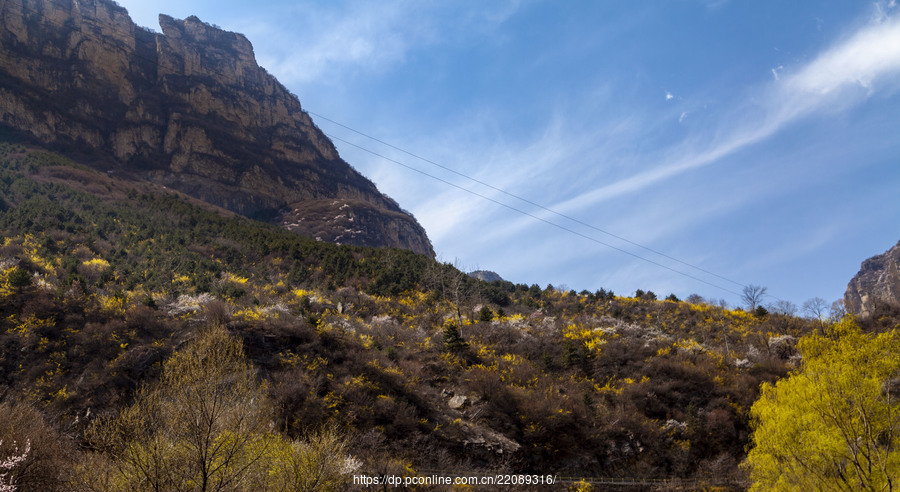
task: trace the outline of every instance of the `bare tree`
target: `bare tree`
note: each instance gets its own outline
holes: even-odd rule
[[[833,302],[830,309],[830,317],[833,322],[837,322],[841,320],[846,314],[846,308],[843,299],[838,299]]]
[[[706,301],[703,297],[698,294],[694,293],[692,293],[685,298],[685,302],[696,305],[698,305],[706,302]]]
[[[271,417],[273,408],[266,386],[244,354],[240,340],[232,336],[220,325],[214,324],[164,362],[161,380],[140,389],[133,404],[112,419],[94,422],[87,435],[98,452],[86,452],[76,468],[70,490],[108,492],[116,490],[207,492],[247,492],[261,490],[346,491],[348,476],[362,464],[347,455],[349,440],[336,426],[327,427],[311,435],[304,441],[291,441],[275,432]]]
[[[768,288],[754,285],[748,285],[743,288],[741,299],[748,311],[754,311],[762,305],[762,301],[765,296]]]
[[[220,491],[229,490],[247,490],[264,485],[269,474],[264,457],[280,442],[270,434],[270,405],[265,385],[260,383],[250,363],[245,359],[240,341],[228,335],[222,326],[213,326],[165,363],[162,377],[158,384],[142,389],[132,406],[127,408],[113,421],[99,424],[93,431],[99,442],[107,442],[121,480],[132,485],[143,484],[142,489],[159,491],[170,490]]]
[[[775,313],[781,314],[789,316],[794,316],[798,313],[798,308],[796,304],[790,301],[778,300],[769,305],[769,310]]]
[[[816,319],[822,321],[826,316],[828,304],[825,300],[819,297],[815,297],[805,301],[802,306],[803,313],[810,318]]]
[[[453,263],[436,263],[429,267],[425,274],[424,282],[428,288],[439,293],[441,297],[452,304],[457,322],[460,329],[463,325],[462,314],[464,307],[468,306],[476,295],[476,283],[466,274],[458,260]]]

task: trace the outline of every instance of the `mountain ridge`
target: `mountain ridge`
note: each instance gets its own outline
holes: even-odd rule
[[[160,14],[161,34],[136,26],[123,8],[107,0],[52,2],[45,0],[11,0],[3,3],[0,20],[0,123],[43,145],[76,157],[95,168],[127,172],[242,215],[287,225],[282,218],[311,207],[321,215],[305,218],[318,224],[316,231],[301,224],[290,230],[326,241],[358,245],[399,247],[434,257],[434,250],[423,228],[392,199],[381,193],[374,184],[341,159],[331,141],[318,129],[295,96],[256,62],[251,42],[244,36],[214,27],[193,16],[180,20]],[[353,228],[334,218],[340,215],[358,218]]]

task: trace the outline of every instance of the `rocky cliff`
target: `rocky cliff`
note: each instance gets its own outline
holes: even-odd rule
[[[173,188],[200,199],[250,217],[277,222],[293,230],[328,241],[364,245],[399,247],[434,256],[433,249],[422,227],[413,218],[339,157],[331,141],[316,127],[295,96],[256,63],[252,45],[243,35],[227,32],[192,17],[182,20],[160,15],[161,35],[134,25],[125,9],[108,0],[0,0],[0,123],[54,149],[64,151],[95,167],[114,169]]]
[[[847,311],[854,314],[865,315],[871,314],[879,304],[900,304],[900,242],[883,254],[875,256],[864,261],[859,272],[850,282],[844,297],[845,304]]]

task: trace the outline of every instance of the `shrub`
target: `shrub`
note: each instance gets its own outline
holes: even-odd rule
[[[49,425],[39,411],[30,404],[5,402],[0,404],[0,472],[0,490],[15,490],[19,492],[42,491],[59,491],[66,490],[65,483],[68,470],[72,466],[70,444]],[[14,462],[13,466],[2,467],[4,462],[8,464]],[[11,485],[13,489],[3,489]]]

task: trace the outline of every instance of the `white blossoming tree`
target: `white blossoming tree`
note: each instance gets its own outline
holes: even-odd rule
[[[11,472],[18,466],[26,460],[31,449],[30,441],[26,443],[24,451],[20,454],[16,446],[12,455],[0,460],[0,492],[15,492],[16,488],[14,481],[14,477]],[[2,440],[0,440],[0,446],[2,446]]]

